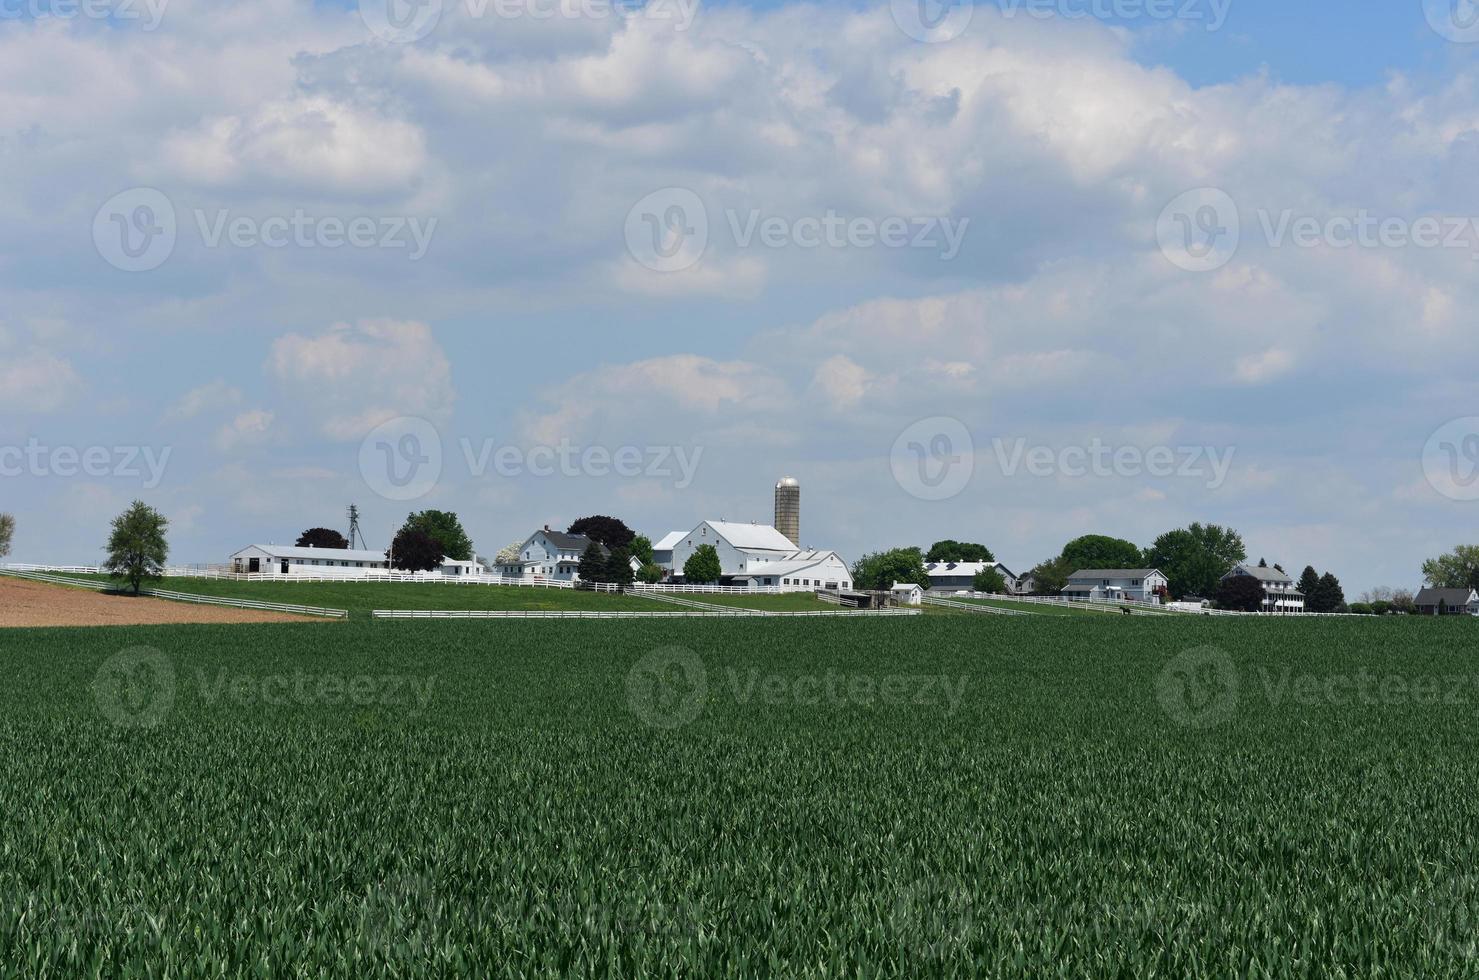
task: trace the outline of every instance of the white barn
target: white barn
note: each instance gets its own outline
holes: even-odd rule
[[[388,570],[390,566],[385,551],[286,546],[257,544],[241,549],[230,557],[231,570],[238,573],[340,575],[351,576],[359,572]]]
[[[719,557],[722,581],[740,586],[804,589],[851,589],[851,573],[845,561],[836,552],[799,548],[772,526],[720,521],[705,521],[672,543],[670,562],[674,574],[681,575],[684,565],[699,547],[706,544],[714,547]],[[659,543],[667,544],[673,536],[669,535]]]

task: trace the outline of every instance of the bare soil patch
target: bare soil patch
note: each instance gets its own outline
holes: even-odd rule
[[[108,595],[88,590],[0,576],[0,627],[103,626],[204,623],[246,623],[323,621],[316,618],[282,613],[186,603],[154,598]]]

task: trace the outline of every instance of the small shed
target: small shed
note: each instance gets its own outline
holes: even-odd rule
[[[911,583],[895,583],[889,591],[893,595],[900,605],[911,606],[922,606],[924,591],[921,586]]]

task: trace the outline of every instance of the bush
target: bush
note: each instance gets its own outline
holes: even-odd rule
[[[1361,602],[1356,602],[1349,605],[1349,612],[1358,615],[1372,615],[1373,611],[1371,605]]]
[[[1380,616],[1386,616],[1391,612],[1392,606],[1390,602],[1383,600],[1377,600],[1369,603],[1369,607],[1373,615]]]

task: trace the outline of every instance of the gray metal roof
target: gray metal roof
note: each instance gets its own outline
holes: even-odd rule
[[[1080,579],[1146,578],[1153,574],[1163,574],[1157,569],[1086,569],[1074,573],[1067,577],[1069,581]]]
[[[1247,564],[1237,566],[1227,574],[1232,574],[1240,568],[1251,576],[1265,582],[1294,582],[1293,577],[1272,567],[1261,567]]]
[[[1475,590],[1464,588],[1423,588],[1414,599],[1416,605],[1431,605],[1436,606],[1440,600],[1448,606],[1466,606]]]

